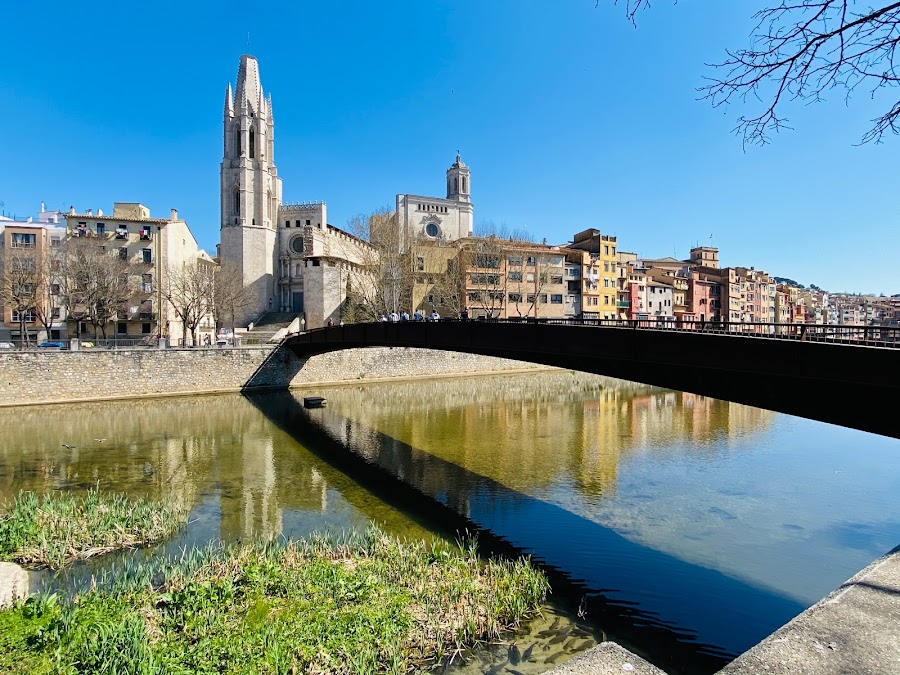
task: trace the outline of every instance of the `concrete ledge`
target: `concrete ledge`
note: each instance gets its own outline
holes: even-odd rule
[[[5,562],[0,562],[0,608],[6,607],[12,604],[15,599],[27,597],[29,590],[29,579],[27,571],[22,568],[17,564]]]
[[[881,675],[900,672],[900,547],[874,562],[827,596],[721,670],[720,675],[745,675],[761,673],[776,675]]]
[[[573,659],[549,671],[546,675],[620,675],[624,673],[629,673],[633,675],[665,675],[664,671],[660,670],[643,659],[620,646],[614,642],[604,642]]]

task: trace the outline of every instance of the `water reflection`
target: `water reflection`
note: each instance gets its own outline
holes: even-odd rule
[[[176,551],[185,544],[283,534],[294,538],[322,528],[361,528],[374,519],[392,532],[415,537],[451,536],[461,528],[481,529],[486,549],[510,554],[533,553],[551,574],[555,601],[574,611],[584,597],[588,620],[671,672],[710,672],[829,591],[900,540],[900,507],[893,498],[900,488],[899,442],[711,399],[586,375],[559,373],[337,387],[325,390],[327,409],[304,411],[297,394],[234,395],[0,409],[0,501],[9,501],[18,489],[84,491],[93,486],[161,499],[183,499],[193,506],[190,523],[177,538],[141,555]],[[114,555],[75,567],[75,579],[119,563]]]

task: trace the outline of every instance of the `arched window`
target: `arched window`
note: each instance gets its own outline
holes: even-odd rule
[[[454,176],[453,183],[453,194],[457,194],[458,192],[458,178]]]
[[[241,125],[237,124],[234,129],[233,140],[234,154],[235,158],[239,158],[242,152],[241,143],[241,133],[240,126]]]
[[[241,206],[240,193],[239,189],[235,189],[233,196],[234,210],[236,215],[239,215]]]
[[[253,129],[251,128],[249,132],[249,156],[251,159],[255,159],[255,134]]]

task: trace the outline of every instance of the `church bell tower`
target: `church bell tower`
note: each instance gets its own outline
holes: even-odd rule
[[[274,273],[276,253],[277,221],[282,195],[281,181],[274,163],[274,122],[272,114],[271,96],[265,97],[260,81],[258,62],[254,56],[241,55],[235,93],[229,84],[226,90],[223,125],[223,158],[220,171],[221,227],[220,261],[223,266],[238,270],[250,299],[238,321],[242,323],[258,318],[262,313],[275,307]]]

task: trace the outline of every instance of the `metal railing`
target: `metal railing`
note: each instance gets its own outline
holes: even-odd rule
[[[859,325],[807,324],[801,323],[727,322],[705,321],[681,321],[665,318],[629,320],[621,319],[565,318],[477,318],[463,319],[442,317],[439,322],[503,323],[529,325],[559,325],[612,328],[634,330],[652,330],[727,335],[727,336],[809,342],[822,342],[860,346],[900,348],[900,324]],[[432,322],[427,316],[423,321]]]

